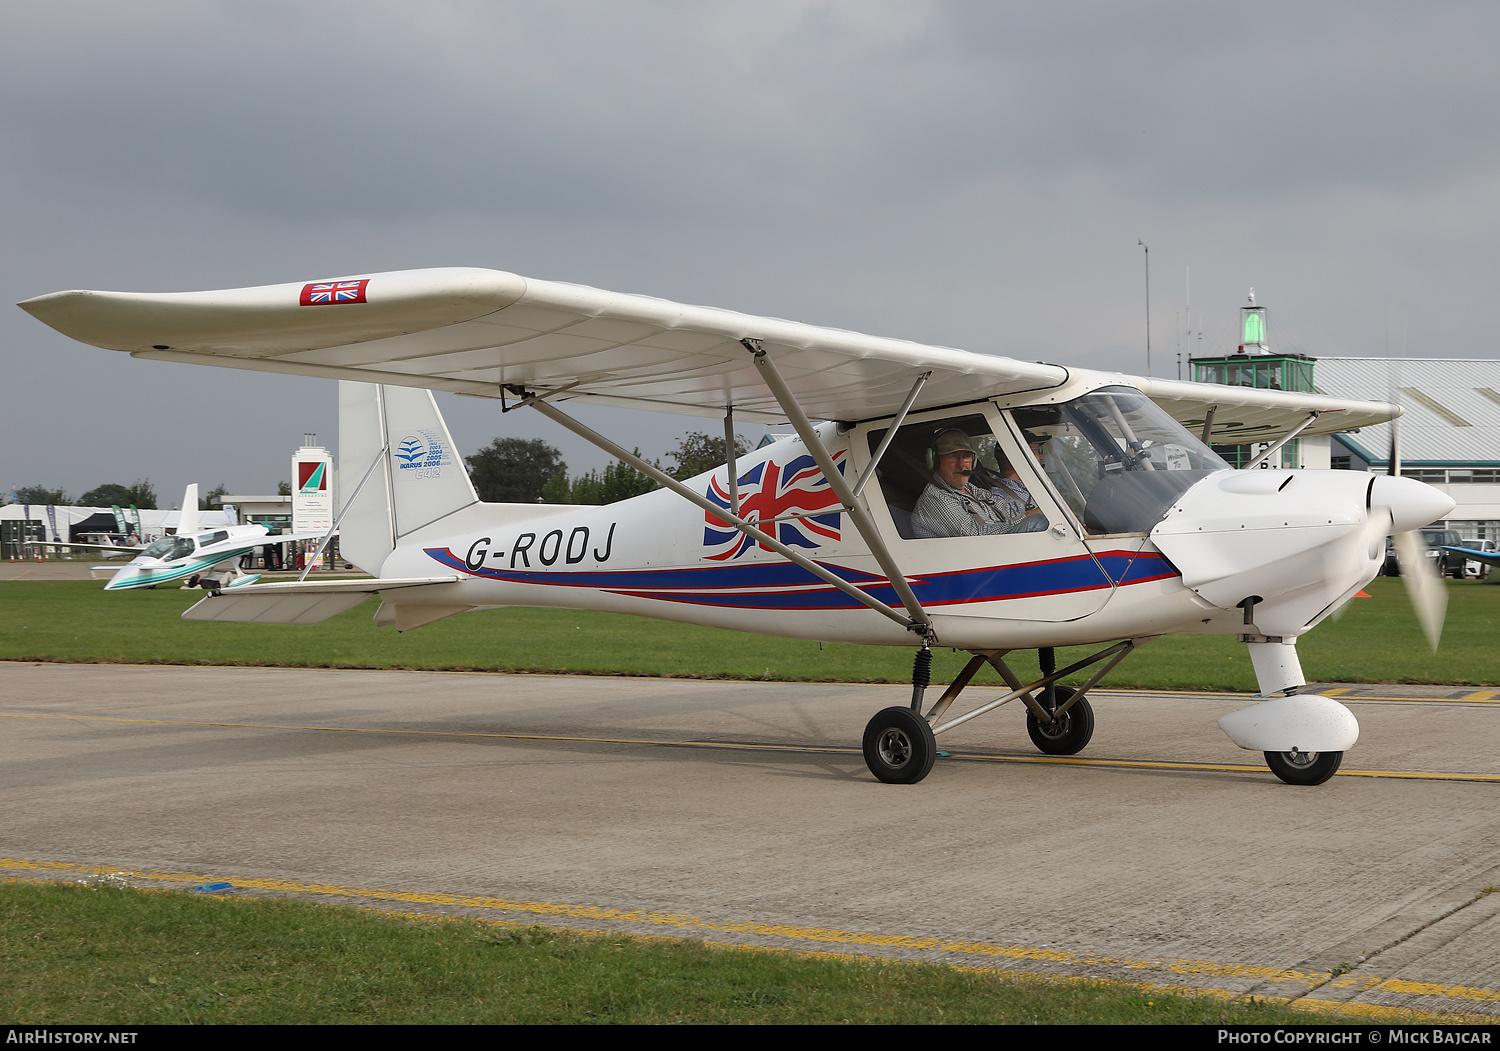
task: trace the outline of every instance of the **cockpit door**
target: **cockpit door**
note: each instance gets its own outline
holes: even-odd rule
[[[930,613],[987,619],[1059,622],[1080,619],[1102,608],[1111,593],[1112,581],[1083,541],[1078,524],[1043,479],[1018,427],[990,402],[974,406],[910,415],[894,437],[863,497],[886,542],[907,575],[916,596]],[[940,449],[963,445],[966,438],[974,453],[974,469],[964,490],[943,483]],[[856,470],[862,473],[884,437],[890,421],[861,425],[852,437],[851,452]],[[1011,528],[995,524],[997,513]],[[1005,504],[998,512],[987,504]]]

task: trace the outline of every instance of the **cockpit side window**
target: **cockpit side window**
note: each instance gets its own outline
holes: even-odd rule
[[[1019,479],[983,415],[975,414],[902,426],[882,460],[877,474],[898,534],[902,539],[929,539],[1036,531],[1046,528],[1047,518],[1040,513],[1024,482]],[[872,455],[884,439],[886,431],[877,429],[868,435]],[[952,458],[969,470],[956,474]]]

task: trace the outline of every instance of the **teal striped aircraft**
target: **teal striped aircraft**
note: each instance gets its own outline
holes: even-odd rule
[[[34,542],[27,546],[81,548],[119,553],[133,553],[134,557],[113,575],[103,590],[117,591],[148,587],[177,580],[196,578],[204,587],[222,589],[238,587],[252,583],[260,578],[260,574],[247,574],[238,566],[241,557],[268,543],[277,544],[322,538],[322,533],[286,535],[270,533],[265,526],[253,523],[199,531],[198,486],[194,483],[186,487],[176,534],[159,538],[148,545],[135,547],[76,543]]]

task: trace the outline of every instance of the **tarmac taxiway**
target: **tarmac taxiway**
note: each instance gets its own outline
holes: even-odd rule
[[[1500,1017],[1500,854],[1500,702],[1495,691],[1340,686],[1363,729],[1340,774],[1318,788],[1287,787],[1217,730],[1215,718],[1249,701],[1238,695],[1100,691],[1094,740],[1081,757],[1040,757],[1026,737],[1021,709],[1006,707],[938,739],[951,752],[919,786],[882,786],[867,773],[857,745],[872,712],[910,699],[904,687],[445,673],[47,664],[0,662],[0,876],[52,879],[123,870],[142,885],[229,881],[237,894],[290,894],[322,900],[823,953],[889,957],[1282,999],[1390,1019],[1405,1011]]]

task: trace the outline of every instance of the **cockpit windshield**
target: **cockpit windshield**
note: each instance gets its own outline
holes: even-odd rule
[[[1149,532],[1184,491],[1208,474],[1229,468],[1220,457],[1138,390],[1109,386],[1062,405],[1018,408],[1011,412],[1055,487],[1090,533]]]
[[[191,538],[180,536],[167,536],[156,540],[141,552],[141,556],[155,558],[168,562],[177,560],[191,554],[194,550],[194,544]]]

